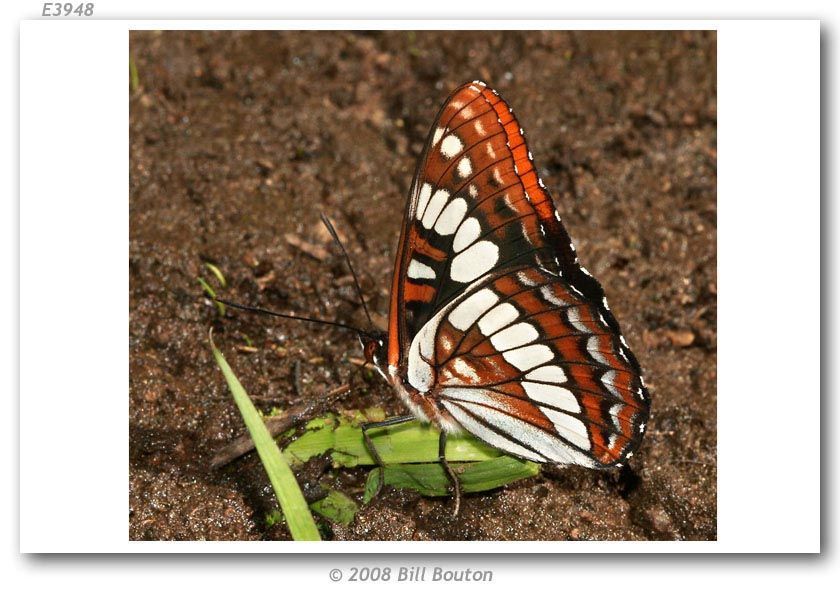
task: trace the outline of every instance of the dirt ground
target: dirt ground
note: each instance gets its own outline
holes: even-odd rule
[[[203,263],[217,264],[228,280],[227,298],[265,307],[364,324],[346,269],[318,224],[320,210],[330,216],[343,236],[380,325],[386,321],[390,278],[404,205],[417,158],[437,108],[455,86],[478,77],[498,89],[517,113],[542,176],[585,265],[603,283],[611,306],[643,368],[653,400],[647,435],[629,470],[610,474],[578,468],[554,469],[499,490],[465,497],[459,518],[451,518],[451,502],[387,488],[346,527],[323,522],[326,538],[340,540],[716,540],[716,35],[711,32],[133,32],[129,49],[135,69],[130,104],[130,424],[129,537],[133,540],[288,540],[284,526],[268,524],[276,505],[268,480],[253,453],[215,471],[208,465],[213,454],[245,430],[207,343],[208,328],[262,411],[289,409],[345,383],[352,391],[334,403],[333,410],[378,406],[391,416],[405,413],[385,382],[351,361],[362,354],[353,333],[232,311],[223,319],[203,296],[196,277],[212,278]],[[317,459],[298,472],[306,491],[326,482],[360,500],[366,469],[336,471]],[[286,240],[289,233],[313,245],[317,258]],[[257,352],[236,351],[250,338]]]

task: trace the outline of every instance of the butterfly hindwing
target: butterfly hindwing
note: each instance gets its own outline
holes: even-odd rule
[[[479,81],[459,87],[443,106],[431,130],[415,176],[404,221],[393,284],[388,349],[388,363],[413,390],[430,397],[463,428],[504,451],[533,460],[594,466],[614,465],[632,452],[643,432],[649,402],[636,361],[625,342],[597,281],[579,265],[575,250],[536,171],[521,130],[508,105],[495,92]]]
[[[434,393],[465,429],[486,440],[489,431],[510,439],[508,451],[533,460],[572,463],[593,466],[614,464],[624,458],[636,444],[647,414],[647,397],[641,379],[629,360],[629,351],[613,333],[602,309],[593,306],[576,290],[558,278],[534,267],[495,274],[443,309],[443,318],[431,320],[421,331],[420,341],[434,329],[434,354],[423,355],[420,345],[416,354],[409,350],[409,367],[419,358],[429,358],[436,373]],[[409,368],[409,383],[414,372]]]

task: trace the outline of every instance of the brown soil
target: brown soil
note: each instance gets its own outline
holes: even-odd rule
[[[216,472],[208,467],[211,456],[245,429],[207,345],[208,328],[262,411],[290,408],[346,382],[353,390],[333,408],[383,407],[390,416],[405,412],[384,382],[348,360],[361,356],[352,333],[232,311],[223,319],[202,295],[196,277],[213,278],[202,263],[216,263],[228,278],[230,299],[285,311],[364,323],[347,272],[318,223],[319,210],[330,215],[346,242],[380,325],[387,316],[389,279],[407,190],[432,117],[451,89],[466,80],[485,79],[509,100],[527,133],[536,163],[586,266],[604,285],[614,312],[645,371],[653,402],[647,436],[627,471],[606,474],[578,468],[554,469],[501,490],[465,497],[461,515],[452,520],[450,500],[425,499],[412,492],[387,489],[347,527],[323,523],[331,539],[508,540],[716,539],[716,38],[713,32],[134,32],[130,50],[139,78],[130,105],[130,539],[288,539],[283,526],[265,524],[276,504],[261,465],[253,453]],[[334,471],[323,461],[314,461],[298,473],[307,491],[325,482],[359,498],[366,470]],[[290,232],[329,254],[319,261],[285,241]],[[237,352],[247,335],[259,351]]]

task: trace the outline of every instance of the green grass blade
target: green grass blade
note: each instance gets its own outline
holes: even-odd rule
[[[216,299],[217,295],[214,289],[209,285],[205,279],[201,277],[197,277],[196,279],[203,289],[211,299]]]
[[[205,279],[201,277],[197,277],[197,280],[206,294],[213,300],[221,317],[225,317],[225,306],[219,302],[215,300],[217,295],[214,289],[209,285]]]
[[[292,536],[296,540],[321,540],[320,535],[311,513],[291,469],[265,426],[261,416],[254,406],[247,393],[236,377],[223,355],[214,344],[211,331],[210,342],[214,356],[220,367],[249,432],[254,441],[256,449],[268,476]]]
[[[203,264],[213,274],[223,288],[227,287],[226,279],[220,269],[215,265],[211,263],[207,262]]]
[[[140,83],[138,70],[134,61],[132,58],[129,58],[130,82],[130,91],[135,92],[140,88]]]

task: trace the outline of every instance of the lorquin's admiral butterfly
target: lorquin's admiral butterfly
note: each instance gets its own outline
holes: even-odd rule
[[[432,422],[442,430],[442,449],[446,434],[465,430],[504,452],[537,462],[581,465],[596,468],[616,466],[631,456],[643,436],[650,403],[638,364],[609,309],[602,287],[581,264],[550,196],[537,173],[521,129],[508,104],[483,82],[475,81],[457,88],[442,106],[431,129],[410,190],[392,280],[388,332],[361,339],[366,356],[392,386],[415,418]]]
[[[535,167],[521,129],[508,104],[483,82],[474,81],[457,88],[441,107],[430,132],[413,181],[403,221],[391,288],[388,332],[366,332],[341,324],[358,332],[366,357],[395,390],[412,414],[368,425],[364,429],[418,419],[435,424],[441,431],[439,456],[455,487],[457,513],[460,494],[458,479],[444,458],[445,436],[464,430],[506,453],[537,462],[604,468],[618,466],[631,456],[644,434],[650,403],[639,366],[609,308],[602,287],[578,261],[575,248]],[[366,432],[365,439],[373,457],[382,463]],[[334,239],[338,239],[330,223],[324,220]]]

